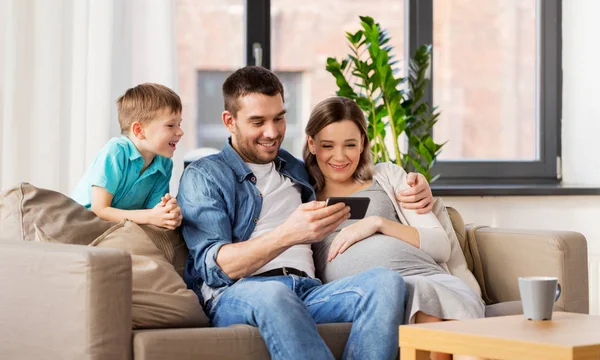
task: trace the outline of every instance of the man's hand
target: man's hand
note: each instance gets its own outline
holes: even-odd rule
[[[424,214],[430,212],[433,207],[433,198],[431,190],[425,177],[419,173],[412,173],[412,172],[407,175],[407,183],[411,188],[403,190],[395,196],[401,204],[403,208],[415,210],[419,214]]]
[[[310,244],[320,241],[326,236],[333,231],[344,221],[349,218],[350,208],[342,203],[329,206],[325,206],[325,202],[321,201],[313,201],[299,206],[283,224],[277,227],[276,232],[282,234],[282,238],[291,245],[304,244]]]
[[[352,245],[372,235],[378,231],[380,222],[380,218],[375,216],[371,216],[355,222],[351,225],[344,228],[338,233],[332,242],[328,254],[328,261],[332,261],[338,254],[341,254]]]

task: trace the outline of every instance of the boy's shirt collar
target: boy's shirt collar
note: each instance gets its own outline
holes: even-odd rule
[[[168,176],[167,171],[165,167],[165,158],[159,155],[155,155],[155,157],[152,162],[149,166],[143,173],[148,175],[158,171],[162,173],[163,176]],[[128,150],[128,157],[130,161],[134,162],[139,161],[136,159],[141,159],[141,166],[143,166],[143,158],[141,154],[131,139],[127,135],[122,135],[122,139],[126,142]]]

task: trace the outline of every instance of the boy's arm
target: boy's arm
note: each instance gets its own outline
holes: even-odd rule
[[[132,221],[138,224],[152,224],[172,230],[176,228],[178,224],[178,214],[174,213],[169,212],[178,205],[174,204],[169,204],[163,207],[160,203],[152,209],[136,210],[124,210],[115,208],[110,206],[113,196],[107,189],[99,186],[93,186],[91,192],[91,210],[98,216],[103,219],[108,221],[119,222],[125,219]]]

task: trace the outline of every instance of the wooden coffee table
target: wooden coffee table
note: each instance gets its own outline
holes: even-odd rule
[[[400,346],[401,360],[428,360],[430,351],[483,357],[501,360],[561,360],[565,359],[582,360],[600,360],[600,316],[561,312],[554,312],[552,321],[534,321],[526,320],[523,315],[507,316],[480,319],[400,326],[399,342]]]

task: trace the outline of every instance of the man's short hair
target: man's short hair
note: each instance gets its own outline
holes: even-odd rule
[[[257,93],[269,96],[274,96],[280,94],[284,100],[284,89],[278,77],[271,71],[265,68],[257,66],[246,66],[236,71],[229,76],[223,84],[222,89],[224,100],[224,109],[228,111],[235,117],[239,108],[239,104],[238,100],[242,97],[252,93]]]
[[[144,83],[129,89],[117,101],[118,118],[121,130],[121,133],[125,134],[129,132],[132,124],[137,121],[144,125],[148,123],[156,114],[156,112],[167,108],[173,113],[181,113],[182,109],[182,105],[180,97],[172,90],[166,86],[154,83]]]

